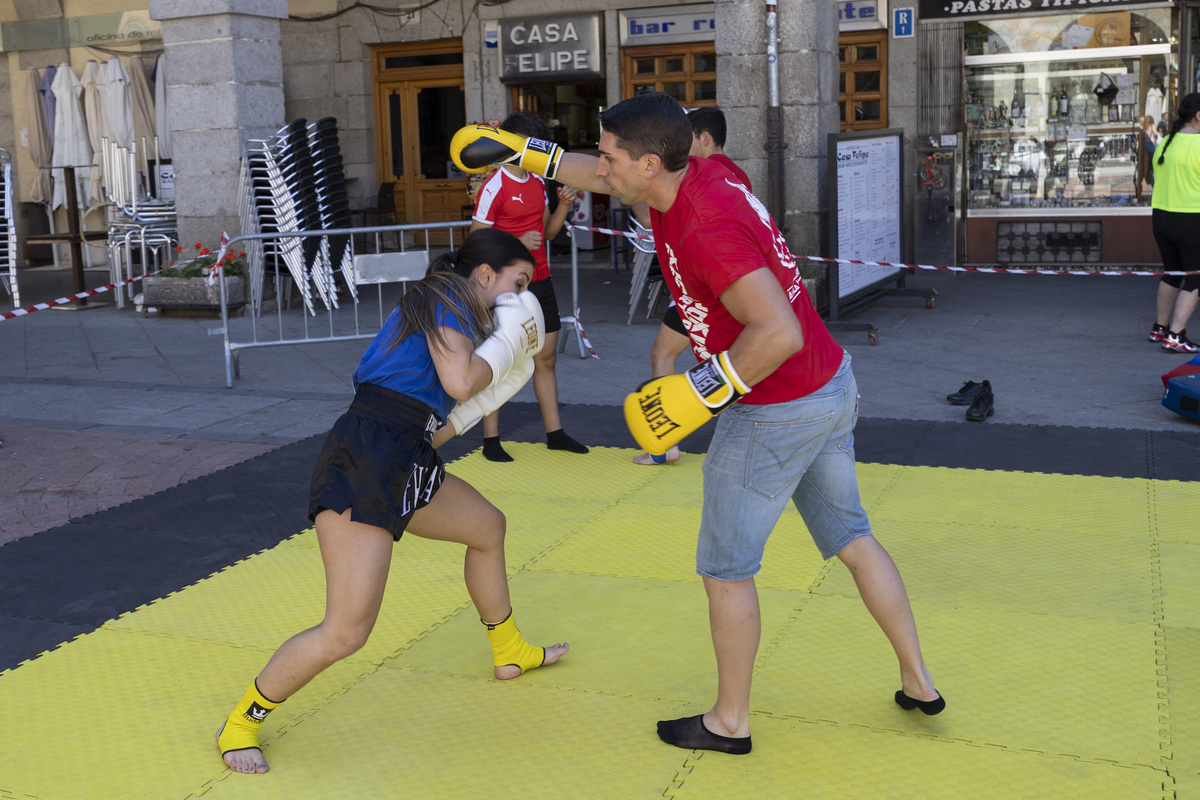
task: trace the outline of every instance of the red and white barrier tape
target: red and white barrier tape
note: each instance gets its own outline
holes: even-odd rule
[[[560,322],[570,322],[573,326],[579,339],[586,347],[592,358],[601,359],[592,346],[587,336],[579,319],[579,309],[576,310],[574,315],[560,318]]]
[[[36,311],[44,310],[69,303],[73,301],[115,289],[153,275],[157,275],[162,269],[117,283],[112,284],[66,297],[9,312],[0,313],[0,321],[11,319],[27,315]]]
[[[653,241],[653,237],[650,235],[598,227],[594,227],[571,224],[567,223],[567,227],[574,229],[595,232],[615,236],[622,236],[632,239],[639,239],[649,241]]]
[[[1184,276],[1200,274],[1200,271],[1127,270],[1071,269],[1034,269],[987,267],[959,267],[901,263],[866,261],[809,256],[797,256],[800,260],[898,268],[947,271],[1020,274],[1043,274],[1084,276],[1095,275],[1132,276]],[[576,229],[653,241],[653,236],[605,228],[571,225]]]
[[[963,272],[1066,275],[1085,276],[1099,275],[1106,276],[1182,276],[1200,274],[1196,271],[1106,270],[1062,269],[1034,269],[987,267],[957,267],[887,262],[864,261],[848,259],[838,259],[810,256],[797,256],[802,260],[871,266]]]

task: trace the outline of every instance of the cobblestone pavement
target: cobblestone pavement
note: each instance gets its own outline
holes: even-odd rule
[[[66,523],[70,520],[141,498],[241,462],[276,448],[272,445],[25,427],[9,427],[0,433],[4,441],[0,451],[0,545]]]

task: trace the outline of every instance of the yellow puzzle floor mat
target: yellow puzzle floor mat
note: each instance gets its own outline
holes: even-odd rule
[[[505,683],[493,680],[488,643],[462,582],[462,547],[408,536],[396,546],[382,613],[367,647],[325,672],[268,716],[261,739],[271,772],[246,776],[226,770],[212,740],[218,726],[280,642],[322,618],[325,579],[311,529],[0,674],[0,800],[447,798],[871,798],[1110,798],[1121,800],[1200,798],[1200,501],[1192,483],[860,463],[861,490],[877,536],[898,562],[916,615],[924,654],[949,707],[936,718],[903,711],[891,699],[900,684],[895,658],[840,561],[822,562],[797,514],[789,507],[770,540],[758,586],[764,622],[752,698],[753,753],[739,757],[673,748],[657,740],[654,721],[704,712],[715,697],[715,671],[704,591],[692,565],[701,491],[700,455],[660,468],[633,466],[631,449],[595,448],[587,459],[565,458],[541,446],[505,442],[516,462],[495,466],[475,452],[449,466],[505,511],[511,595],[522,632],[533,643],[569,642],[572,650],[558,663]]]

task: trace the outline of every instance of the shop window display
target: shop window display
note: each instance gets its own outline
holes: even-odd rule
[[[965,95],[968,206],[973,212],[988,209],[1135,209],[1149,207],[1152,180],[1142,120],[1148,115],[1156,121],[1174,104],[1175,67],[1170,49],[1171,9],[1152,9],[1138,13],[1124,12],[975,22],[966,24]]]

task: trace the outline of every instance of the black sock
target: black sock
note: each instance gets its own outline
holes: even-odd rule
[[[686,749],[712,750],[737,755],[751,753],[751,737],[726,737],[711,732],[703,725],[703,714],[693,717],[657,722],[657,733],[664,742]]]
[[[547,445],[549,449],[556,450],[564,450],[575,453],[582,454],[588,453],[588,448],[576,441],[566,434],[564,430],[562,428],[547,433]]]
[[[514,459],[502,448],[499,435],[494,437],[484,437],[482,450],[484,457],[490,461],[497,462],[512,462]]]

